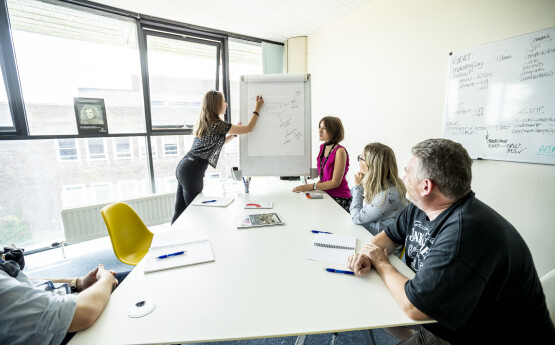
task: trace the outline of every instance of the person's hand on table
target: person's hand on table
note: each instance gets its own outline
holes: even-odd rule
[[[112,270],[105,270],[103,265],[101,264],[89,272],[85,276],[78,279],[78,281],[77,285],[79,289],[79,291],[82,291],[88,288],[98,281],[100,279],[101,275],[99,275],[99,270],[101,267],[102,271],[104,271],[108,272],[114,276],[116,275],[116,272]],[[117,284],[117,279],[116,281],[116,286]]]
[[[306,185],[300,185],[292,189],[294,190],[291,191],[298,193],[303,192],[307,192],[313,189],[313,185],[309,185],[305,184]]]
[[[361,254],[356,254],[349,256],[348,261],[348,267],[354,272],[356,276],[361,276],[371,271],[372,264],[370,259],[367,255]]]
[[[373,243],[369,242],[366,243],[361,252],[362,254],[367,256],[375,267],[383,264],[390,264],[390,263],[387,251],[384,247],[384,250]]]

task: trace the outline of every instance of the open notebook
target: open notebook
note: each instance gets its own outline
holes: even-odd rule
[[[356,238],[352,236],[329,234],[321,234],[316,235],[313,241],[309,257],[310,260],[322,261],[336,264],[347,265],[347,260],[349,256],[355,254],[356,244]]]
[[[190,265],[206,262],[214,261],[211,245],[204,231],[191,229],[189,230],[170,231],[154,235],[150,249],[147,255],[144,272],[147,273]],[[161,259],[157,259],[157,257],[170,254],[183,252],[184,250],[185,254],[171,256]]]

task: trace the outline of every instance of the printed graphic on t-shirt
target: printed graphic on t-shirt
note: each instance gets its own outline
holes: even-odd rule
[[[418,272],[429,253],[430,247],[434,244],[435,238],[430,237],[430,230],[419,221],[414,221],[410,234],[407,238],[406,248],[407,262],[415,272]]]

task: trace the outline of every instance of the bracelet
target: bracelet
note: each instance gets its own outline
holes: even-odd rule
[[[317,182],[316,181],[313,185],[313,190],[317,190],[317,185],[316,187]]]
[[[260,116],[258,112],[254,111],[253,110],[253,114],[257,114],[255,115]]]

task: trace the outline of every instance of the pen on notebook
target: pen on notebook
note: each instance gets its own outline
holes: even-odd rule
[[[328,272],[335,273],[339,273],[351,275],[354,275],[354,272],[350,271],[338,270],[331,268],[326,268],[325,270]]]
[[[167,254],[156,257],[156,259],[163,259],[174,256],[182,255],[186,253],[186,251],[178,251],[180,252],[170,253],[172,254]]]
[[[318,233],[333,234],[330,232],[320,231],[316,230],[311,230],[312,233]]]
[[[202,203],[208,203],[215,202],[218,200],[205,200],[207,201],[202,201]]]

